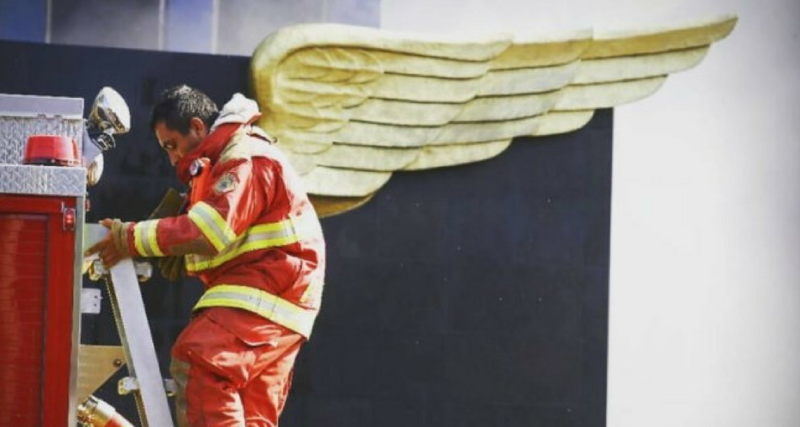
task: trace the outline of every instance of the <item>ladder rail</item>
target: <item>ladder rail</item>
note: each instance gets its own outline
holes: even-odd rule
[[[136,379],[137,386],[133,392],[142,427],[174,427],[173,421],[158,361],[135,267],[132,258],[122,260],[108,271],[104,277],[117,329],[124,352],[129,375]],[[86,224],[84,231],[84,243],[88,248],[108,233],[106,228],[98,224]]]
[[[121,261],[111,269],[106,281],[120,337],[125,353],[130,376],[135,377],[139,388],[134,393],[143,427],[156,426],[173,427],[172,418],[150,329],[138,280],[132,260],[128,258]]]

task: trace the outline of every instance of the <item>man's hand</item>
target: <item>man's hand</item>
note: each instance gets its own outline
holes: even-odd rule
[[[123,259],[131,256],[127,244],[127,235],[126,224],[117,219],[104,219],[99,223],[110,230],[109,234],[86,251],[84,255],[87,256],[97,253],[104,266],[109,269]]]

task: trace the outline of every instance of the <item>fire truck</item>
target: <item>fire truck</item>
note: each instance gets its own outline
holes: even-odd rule
[[[131,394],[136,400],[141,425],[172,427],[167,395],[171,387],[160,374],[138,284],[139,280],[150,276],[149,264],[126,260],[107,272],[97,260],[83,258],[84,249],[107,233],[101,225],[86,224],[87,188],[97,183],[103,173],[103,152],[115,146],[115,136],[130,130],[130,114],[124,99],[112,88],[103,88],[96,97],[87,118],[83,119],[84,99],[76,98],[0,94],[0,343],[0,377],[4,390],[0,395],[0,426],[30,427],[131,426],[108,404],[91,394],[121,367],[126,366],[129,374],[117,384],[120,394]],[[94,346],[80,344],[80,314],[100,309],[96,294],[82,287],[84,273],[105,279],[122,346]]]

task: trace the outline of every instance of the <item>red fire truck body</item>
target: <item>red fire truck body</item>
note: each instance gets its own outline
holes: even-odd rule
[[[0,95],[0,343],[0,377],[4,390],[0,395],[0,426],[31,427],[74,426],[77,406],[76,388],[80,322],[82,231],[85,212],[86,172],[85,168],[22,164],[26,142],[30,135],[61,135],[74,139],[80,152],[83,130],[83,99]]]

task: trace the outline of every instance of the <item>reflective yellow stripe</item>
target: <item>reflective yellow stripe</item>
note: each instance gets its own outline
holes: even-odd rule
[[[192,272],[216,267],[242,254],[250,251],[286,245],[297,241],[297,237],[293,232],[290,221],[282,221],[277,223],[264,224],[252,227],[245,232],[241,237],[223,251],[215,256],[211,257],[199,255],[187,255],[186,260],[186,270]]]
[[[273,223],[262,224],[251,227],[237,240],[220,253],[212,257],[193,254],[186,256],[186,267],[188,272],[195,272],[217,267],[247,252],[292,244],[304,239],[313,237],[321,234],[318,218],[314,215],[309,214]]]
[[[160,248],[157,241],[157,233],[158,220],[152,220],[147,234],[148,239],[147,240],[151,249],[155,256],[161,257],[165,256],[163,252]]]
[[[280,222],[271,223],[267,223],[258,225],[251,227],[252,233],[264,233],[268,232],[281,231],[289,228],[292,223],[288,220],[278,221]]]
[[[134,227],[134,245],[139,254],[139,255],[151,257],[156,256],[164,256],[163,252],[158,245],[156,232],[159,220],[139,221]]]
[[[204,202],[199,202],[192,207],[188,213],[190,220],[198,226],[206,237],[218,251],[222,251],[225,247],[229,245],[236,239],[236,235],[230,228],[222,216],[212,207]]]
[[[134,227],[134,245],[139,255],[146,256],[146,253],[143,245],[142,230],[142,222],[138,222]]]
[[[206,291],[194,308],[194,310],[212,307],[226,307],[239,308],[252,312],[301,334],[307,338],[310,336],[316,314],[314,310],[305,309],[279,297],[262,290],[247,286],[224,284],[213,287]]]

